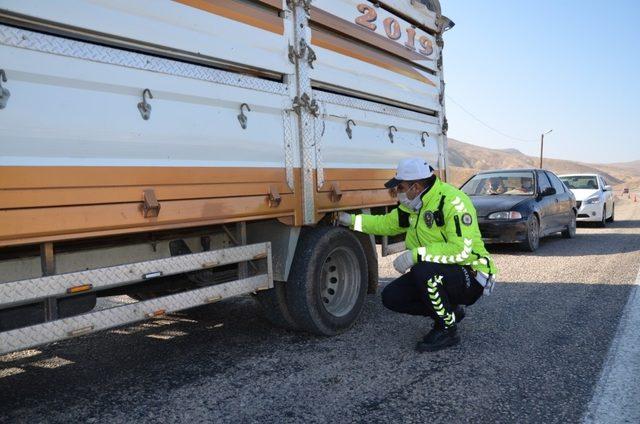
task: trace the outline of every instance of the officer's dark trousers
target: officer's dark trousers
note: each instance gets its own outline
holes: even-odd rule
[[[385,307],[393,311],[407,314],[432,317],[439,324],[445,327],[449,327],[455,323],[454,309],[458,305],[472,305],[483,294],[483,287],[477,282],[468,269],[458,265],[442,264],[427,262],[422,262],[413,266],[411,270],[387,285],[382,293],[382,301]]]

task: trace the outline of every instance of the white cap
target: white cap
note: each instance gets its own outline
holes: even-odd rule
[[[403,181],[410,181],[421,180],[429,178],[433,175],[432,169],[426,160],[415,157],[401,160],[397,168],[396,177],[385,183],[385,188],[393,188]]]

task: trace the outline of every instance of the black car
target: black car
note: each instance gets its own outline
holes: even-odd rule
[[[469,179],[461,188],[471,199],[477,211],[479,226],[485,243],[520,243],[525,250],[534,251],[538,248],[540,238],[560,231],[565,238],[574,238],[576,231],[576,216],[577,212],[575,197],[556,175],[549,171],[538,169],[518,169],[514,170],[499,170],[482,172]]]

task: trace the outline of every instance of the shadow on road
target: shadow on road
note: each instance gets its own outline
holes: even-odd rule
[[[612,223],[607,223],[605,229],[629,229],[640,228],[640,221],[636,220],[623,220],[621,221],[616,221]],[[578,228],[595,228],[604,229],[599,227],[598,227],[597,223],[585,222],[578,222]]]
[[[432,421],[485,422],[512,421],[577,422],[588,401],[631,286],[570,284],[500,283],[492,296],[483,299],[469,309],[466,320],[460,326],[463,344],[448,351],[422,356],[413,351],[414,343],[430,326],[424,319],[392,313],[381,306],[379,296],[368,296],[363,314],[352,331],[327,339],[273,328],[265,321],[257,304],[250,298],[237,298],[151,321],[27,351],[11,359],[0,357],[0,422],[33,421],[83,421],[99,417],[98,421],[155,421],[172,418],[218,422],[261,421],[277,422],[421,420],[427,410]]]
[[[518,245],[510,244],[500,244],[488,245],[487,247],[491,253],[509,255],[552,256],[578,256],[601,255],[610,255],[640,251],[640,234],[626,233],[604,232],[595,233],[583,232],[579,229],[575,239],[565,239],[558,235],[549,236],[541,239],[539,249],[535,252],[523,252]]]

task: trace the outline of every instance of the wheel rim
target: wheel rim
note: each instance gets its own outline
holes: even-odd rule
[[[347,249],[340,247],[333,250],[327,257],[323,265],[321,275],[321,295],[322,303],[328,313],[337,317],[341,317],[346,315],[352,311],[357,302],[361,284],[362,284],[358,265],[358,261],[354,253]]]
[[[532,218],[531,222],[529,226],[529,235],[532,247],[533,246],[534,247],[538,245],[539,237],[538,222],[536,218]]]

